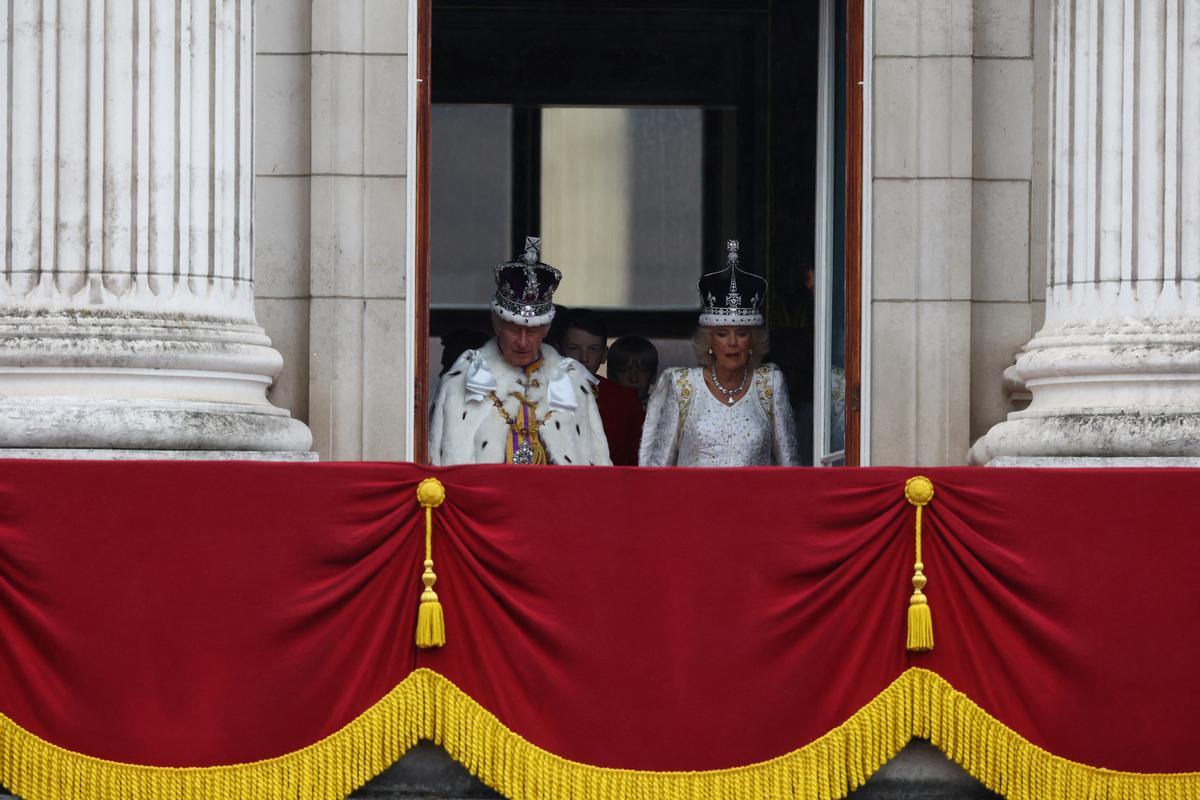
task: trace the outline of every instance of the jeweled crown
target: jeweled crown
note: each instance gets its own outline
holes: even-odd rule
[[[524,251],[518,259],[498,265],[493,271],[497,287],[491,306],[494,312],[503,319],[522,325],[535,326],[549,324],[554,316],[553,294],[563,277],[559,270],[540,261],[541,238],[527,236]]]
[[[698,323],[705,327],[734,326],[754,327],[763,325],[764,321],[761,309],[765,298],[766,282],[762,277],[739,268],[740,246],[738,240],[728,240],[727,245],[726,265],[724,269],[703,275],[697,283],[703,308]]]

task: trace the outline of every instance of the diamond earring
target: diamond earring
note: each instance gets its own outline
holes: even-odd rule
[[[753,355],[754,353],[754,352],[753,348],[749,348],[748,351],[748,355]]]

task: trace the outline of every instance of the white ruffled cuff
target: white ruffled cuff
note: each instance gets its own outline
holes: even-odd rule
[[[476,351],[468,358],[469,362],[465,382],[466,401],[481,401],[497,389],[498,385],[495,375],[491,371],[486,359]]]

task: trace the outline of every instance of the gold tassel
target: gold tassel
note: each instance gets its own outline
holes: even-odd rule
[[[437,594],[433,588],[437,578],[433,570],[434,563],[432,559],[432,509],[441,505],[445,499],[445,492],[443,484],[435,478],[430,477],[421,481],[417,489],[418,501],[425,511],[426,533],[425,539],[426,551],[422,580],[424,587],[419,604],[416,634],[416,644],[418,648],[442,647],[445,643],[444,613]]]
[[[921,550],[921,533],[923,507],[931,501],[934,491],[933,483],[925,476],[916,476],[907,480],[905,486],[905,498],[916,508],[915,525],[915,553],[914,574],[912,578],[913,592],[909,602],[907,624],[907,650],[912,651],[928,651],[933,649],[934,645],[931,610],[923,590],[927,582],[923,569]]]

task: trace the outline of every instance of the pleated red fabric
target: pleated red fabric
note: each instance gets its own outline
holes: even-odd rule
[[[1199,692],[1200,537],[1196,533],[1200,470],[742,469],[738,470],[519,467],[428,468],[404,464],[349,464],[0,462],[0,712],[54,745],[114,761],[161,766],[217,766],[282,755],[311,744],[349,723],[419,666],[442,673],[515,732],[552,753],[588,764],[644,770],[700,770],[744,765],[791,752],[839,725],[912,665],[933,670],[1018,734],[1057,755],[1089,765],[1136,772],[1200,771]],[[445,483],[447,502],[434,513],[433,555],[448,634],[445,648],[416,652],[413,643],[425,534],[415,485],[430,474]],[[925,512],[923,553],[936,645],[929,654],[905,651],[905,621],[913,564],[913,508],[903,498],[904,481],[919,472],[933,479],[936,494]]]

